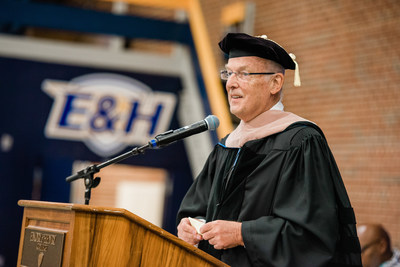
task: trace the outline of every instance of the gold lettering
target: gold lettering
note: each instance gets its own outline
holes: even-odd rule
[[[30,235],[30,241],[33,241],[34,243],[35,237],[35,232],[31,232]]]
[[[43,235],[42,243],[47,244],[51,243],[50,242],[50,235],[46,234]]]
[[[48,250],[48,246],[38,243],[37,245],[36,243],[36,250],[40,251],[45,252]]]
[[[44,234],[37,232],[33,232],[33,230],[30,234],[30,241],[33,242],[38,243],[42,243],[48,245],[55,245],[56,237],[56,235],[50,234]]]
[[[55,245],[56,237],[56,235],[50,235],[50,243],[51,245]]]
[[[40,236],[41,234],[37,232],[31,232],[30,239],[30,241],[36,242],[40,242]]]

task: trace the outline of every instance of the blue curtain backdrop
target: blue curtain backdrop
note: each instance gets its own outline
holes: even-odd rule
[[[1,99],[0,112],[1,116],[0,131],[0,136],[8,135],[13,137],[13,145],[9,151],[0,151],[0,195],[1,199],[0,212],[0,254],[7,257],[8,266],[15,266],[21,227],[23,209],[16,204],[19,199],[31,199],[35,197],[33,182],[35,174],[41,173],[42,179],[42,184],[40,188],[40,201],[69,202],[70,185],[64,179],[71,174],[72,161],[77,160],[84,160],[100,162],[107,160],[98,156],[91,151],[81,142],[51,139],[45,138],[44,129],[53,101],[41,88],[42,80],[49,79],[67,81],[79,76],[92,73],[104,72],[120,74],[139,80],[155,90],[173,93],[179,98],[179,92],[182,87],[180,78],[139,73],[119,72],[109,70],[39,62],[0,57],[0,81]],[[162,168],[166,169],[173,184],[173,193],[166,202],[163,228],[170,232],[175,233],[175,218],[181,199],[192,182],[192,176],[183,142],[177,142],[161,149],[146,150],[144,154],[132,157],[120,163],[142,166]],[[169,130],[181,127],[177,119],[175,110]],[[136,144],[131,147],[127,147],[124,152],[136,147],[144,144]]]

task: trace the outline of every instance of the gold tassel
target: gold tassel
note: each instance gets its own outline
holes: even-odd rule
[[[298,63],[295,61],[296,57],[294,54],[291,53],[289,54],[293,61],[294,61],[295,65],[294,83],[294,86],[297,87],[301,86],[301,82],[300,78],[299,69]]]

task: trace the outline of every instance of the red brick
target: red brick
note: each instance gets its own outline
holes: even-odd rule
[[[316,122],[324,130],[340,169],[359,223],[368,222],[382,223],[390,233],[395,246],[400,247],[400,91],[398,87],[400,83],[400,5],[395,1],[386,0],[376,1],[313,1],[309,0],[295,1],[271,1],[253,0],[256,5],[255,34],[265,34],[295,54],[299,63],[303,87],[293,88],[293,71],[287,71],[284,103],[287,110]],[[223,65],[222,55],[216,44],[224,36],[220,20],[222,6],[238,1],[223,1],[201,0],[216,59],[219,66]]]

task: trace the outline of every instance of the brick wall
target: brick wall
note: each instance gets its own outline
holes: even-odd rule
[[[400,81],[400,3],[396,0],[386,0],[374,1],[364,0],[348,1],[344,0],[318,1],[305,0],[295,1],[276,1],[254,0],[256,6],[255,35],[266,34],[297,56],[302,80],[302,88],[293,88],[293,71],[287,71],[284,104],[288,110],[315,122],[324,130],[333,153],[340,169],[359,223],[372,222],[382,223],[391,235],[394,245],[400,248],[400,91],[399,87]],[[224,5],[238,1],[219,0],[202,0],[203,10],[219,67],[223,65],[222,57],[216,45],[224,34],[220,20],[221,9]]]
[[[308,0],[287,0],[277,1],[253,0],[256,6],[255,35],[265,34],[286,48],[288,52],[296,54],[302,80],[302,88],[293,88],[293,71],[287,71],[284,102],[286,109],[317,123],[324,131],[340,169],[359,223],[372,222],[382,223],[390,233],[394,244],[400,248],[400,108],[398,104],[400,99],[400,58],[400,4],[398,0],[357,0],[353,1],[339,0],[314,1]],[[223,67],[223,56],[216,45],[225,33],[221,23],[221,11],[223,7],[239,0],[200,0],[210,36],[218,66]],[[170,10],[163,10],[133,6],[128,12],[160,18],[170,18],[174,16]],[[101,9],[109,9],[109,3],[95,4],[80,0],[64,0],[72,5],[77,4],[82,7],[90,7],[94,5]],[[134,48],[149,48],[148,44],[135,43]]]

